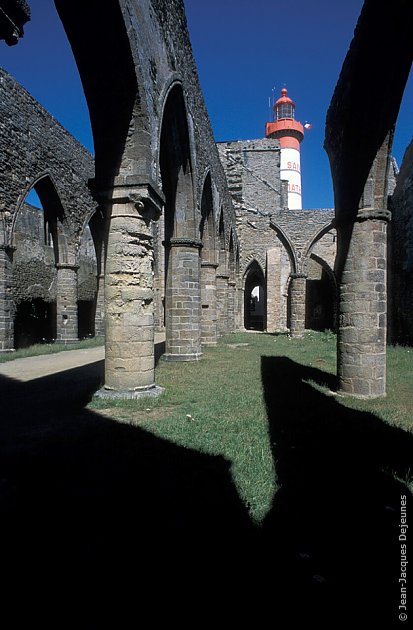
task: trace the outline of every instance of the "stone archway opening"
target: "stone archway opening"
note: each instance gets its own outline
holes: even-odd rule
[[[244,302],[244,325],[245,329],[250,330],[264,331],[266,328],[266,286],[264,274],[257,263],[252,263],[248,271],[245,279]]]
[[[204,183],[201,200],[201,211],[200,238],[202,242],[201,257],[201,342],[205,345],[215,345],[217,341],[217,308],[216,301],[217,285],[216,272],[218,265],[216,258],[216,241],[212,191],[211,176],[208,172]]]
[[[335,314],[336,292],[331,270],[328,269],[326,264],[313,254],[309,261],[307,272],[306,289],[305,328],[318,331],[336,330]]]
[[[96,325],[95,325],[97,305],[97,295],[99,279],[97,259],[94,240],[92,236],[91,228],[88,222],[84,228],[81,239],[79,253],[78,286],[78,327],[79,339],[84,339],[94,337],[96,333]]]
[[[162,123],[160,146],[160,167],[163,191],[165,198],[165,327],[166,338],[164,359],[172,361],[190,361],[199,359],[201,355],[200,310],[201,305],[200,286],[200,253],[201,243],[195,222],[195,207],[190,143],[186,108],[181,85],[177,84],[170,90],[165,106]]]
[[[14,348],[18,349],[41,343],[53,343],[57,337],[56,317],[56,264],[58,260],[58,243],[57,226],[63,215],[63,208],[50,178],[44,177],[34,184],[30,189],[16,216],[13,229],[13,278],[14,324]]]

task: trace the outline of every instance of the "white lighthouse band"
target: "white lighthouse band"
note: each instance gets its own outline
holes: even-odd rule
[[[293,210],[298,209],[302,209],[301,176],[300,151],[292,148],[281,148],[280,165],[280,176],[282,180],[288,180],[288,208]]]

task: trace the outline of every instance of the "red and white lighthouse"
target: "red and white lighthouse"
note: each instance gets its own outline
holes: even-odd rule
[[[287,88],[281,89],[281,96],[275,103],[273,107],[274,117],[272,122],[266,122],[266,137],[280,140],[281,155],[280,172],[281,179],[288,180],[288,209],[302,209],[301,177],[300,154],[300,144],[304,137],[304,128],[302,124],[294,119],[295,104],[287,95]]]

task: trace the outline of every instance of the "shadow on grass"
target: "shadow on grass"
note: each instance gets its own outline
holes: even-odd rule
[[[403,479],[412,468],[413,452],[413,437],[403,431],[389,426],[373,414],[349,410],[335,397],[322,394],[306,381],[312,381],[331,388],[334,384],[334,377],[319,370],[302,366],[284,357],[262,357],[262,375],[273,453],[280,490],[276,494],[271,511],[264,524],[262,545],[268,562],[274,571],[272,582],[275,609],[281,610],[278,604],[291,612],[292,621],[298,613],[305,619],[329,619],[333,628],[344,620],[378,622],[380,627],[394,627],[398,622],[400,595],[400,530],[401,496],[409,494],[404,484],[397,482],[394,474]],[[412,502],[408,495],[407,513],[412,513]]]
[[[2,592],[4,603],[14,594],[19,600],[13,611],[16,628],[21,613],[60,628],[127,628],[133,622],[156,625],[157,621],[201,622],[272,624],[282,628],[309,627],[309,623],[327,618],[335,628],[346,618],[351,621],[365,619],[368,627],[391,627],[398,614],[400,563],[400,497],[408,491],[389,472],[405,475],[412,463],[413,437],[390,427],[371,414],[348,410],[333,397],[325,396],[306,382],[329,383],[332,377],[318,370],[303,367],[286,358],[262,357],[262,377],[280,490],[260,531],[253,527],[232,483],[229,461],[180,447],[140,429],[115,422],[83,407],[102,382],[103,361],[26,383],[1,377],[0,465],[1,567],[10,590]],[[413,513],[410,501],[406,513]]]
[[[25,383],[0,376],[1,417],[0,426],[0,512],[2,573],[10,589],[2,592],[4,602],[15,594],[19,600],[13,611],[15,623],[22,612],[37,620],[36,612],[44,621],[55,605],[59,608],[54,627],[61,628],[72,614],[71,628],[105,628],[109,622],[105,617],[108,607],[117,609],[119,616],[109,627],[130,627],[120,616],[129,613],[131,621],[144,623],[144,614],[149,614],[153,626],[161,613],[176,619],[187,617],[194,606],[205,607],[204,597],[211,600],[206,609],[230,603],[225,584],[238,579],[233,563],[239,552],[239,540],[253,540],[255,531],[231,480],[230,463],[221,457],[210,456],[177,446],[140,429],[112,421],[83,407],[102,381],[103,361]]]

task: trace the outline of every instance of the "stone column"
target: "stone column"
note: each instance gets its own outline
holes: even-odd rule
[[[216,275],[217,263],[207,262],[201,262],[201,343],[204,345],[216,345],[217,341],[217,325],[216,282]]]
[[[104,336],[105,332],[104,325],[104,274],[99,274],[97,277],[97,289],[96,300],[95,323],[95,336]]]
[[[290,335],[294,338],[303,338],[305,331],[305,320],[306,298],[306,283],[307,275],[303,273],[295,273],[290,275]]]
[[[238,279],[238,283],[236,287],[236,294],[235,319],[236,331],[240,331],[244,330],[244,291],[241,284]]]
[[[134,398],[140,395],[158,395],[162,389],[155,386],[154,367],[155,363],[154,344],[154,302],[153,279],[153,237],[151,221],[156,215],[157,203],[150,198],[155,194],[150,187],[142,186],[142,191],[136,192],[135,187],[120,186],[113,189],[109,222],[106,265],[105,272],[105,380],[104,389],[97,395],[111,397]]]
[[[78,294],[77,277],[78,265],[69,263],[56,263],[57,272],[56,321],[56,341],[62,343],[68,344],[77,342],[79,340],[78,335],[78,303],[77,305]]]
[[[227,274],[220,273],[216,275],[217,281],[217,331],[218,337],[228,333],[228,287],[229,275]]]
[[[200,249],[202,245],[200,240],[188,238],[172,238],[165,244],[169,251],[166,294],[166,338],[164,359],[170,361],[191,361],[198,360],[201,356],[201,301],[200,278]]]
[[[228,332],[234,332],[235,328],[235,297],[236,285],[235,281],[229,280],[228,283]]]
[[[266,271],[267,289],[267,324],[266,329],[268,333],[273,333],[281,329],[280,317],[281,271],[281,253],[279,248],[272,248],[267,251],[267,267]]]
[[[165,239],[164,220],[164,214],[153,224],[154,229],[155,243],[155,261],[154,288],[155,328],[156,332],[165,332],[165,315],[164,311],[165,299],[165,249],[163,244]]]
[[[386,279],[387,223],[391,214],[387,211],[364,209],[358,213],[348,245],[348,251],[339,282],[339,317],[337,369],[338,373],[339,389],[343,394],[349,394],[365,398],[382,397],[386,395],[386,324],[387,302]],[[339,238],[350,238],[346,227],[338,230]]]
[[[12,259],[14,248],[9,246],[0,245],[0,352],[12,352],[14,349],[14,304],[12,294],[12,280],[13,276],[12,265]]]

